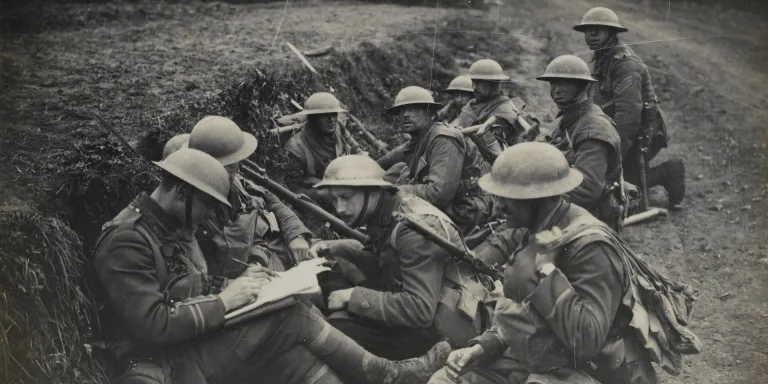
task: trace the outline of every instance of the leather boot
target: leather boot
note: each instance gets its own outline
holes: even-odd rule
[[[398,361],[392,361],[377,357],[370,354],[366,355],[363,360],[363,370],[365,371],[370,383],[395,384],[422,384],[427,382],[431,376],[441,368],[446,362],[451,349],[447,341],[443,341],[436,344],[421,357]]]
[[[686,186],[685,185],[685,167],[682,159],[672,159],[665,162],[649,170],[648,177],[648,187],[660,185],[667,191],[669,203],[668,209],[676,211],[682,209],[682,201],[685,195]]]

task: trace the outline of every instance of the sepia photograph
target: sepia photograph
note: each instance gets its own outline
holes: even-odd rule
[[[0,0],[0,384],[768,384],[768,0]]]

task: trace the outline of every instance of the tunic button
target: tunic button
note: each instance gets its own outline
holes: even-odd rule
[[[370,308],[370,304],[366,301],[363,301],[361,304],[362,308],[364,309],[368,309]]]

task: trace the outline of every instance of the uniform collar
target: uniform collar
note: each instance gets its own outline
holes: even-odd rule
[[[536,234],[543,231],[550,230],[561,220],[563,216],[568,210],[570,206],[570,202],[563,197],[561,197],[556,205],[551,210],[538,213],[535,226],[534,224],[534,230],[529,233]]]
[[[178,219],[170,215],[153,199],[145,192],[143,192],[135,198],[131,204],[135,209],[144,214],[150,225],[158,228],[169,234],[180,234],[184,233],[184,226]]]

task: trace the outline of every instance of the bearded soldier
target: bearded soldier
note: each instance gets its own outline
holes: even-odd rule
[[[502,67],[495,60],[483,59],[477,61],[471,65],[468,72],[472,83],[474,98],[462,107],[456,126],[463,128],[484,123],[489,117],[496,117],[494,128],[478,134],[474,134],[470,136],[488,162],[493,162],[504,147],[514,144],[522,131],[517,125],[518,108],[502,91],[503,82],[508,81],[509,77],[503,73]]]
[[[255,300],[274,274],[270,269],[252,265],[217,294],[211,292],[206,263],[194,235],[195,229],[207,220],[226,221],[226,212],[231,208],[227,197],[231,183],[227,171],[214,157],[197,150],[185,148],[173,153],[156,165],[164,171],[162,182],[151,194],[142,193],[104,227],[95,247],[93,263],[106,304],[99,317],[107,343],[124,370],[117,382],[186,384],[271,382],[286,383],[285,376],[265,381],[265,373],[279,363],[284,371],[299,371],[308,373],[297,383],[421,383],[444,361],[449,349],[446,343],[438,343],[424,357],[404,362],[392,362],[372,355],[326,322],[317,309],[299,302],[235,326],[225,327],[225,313]],[[304,348],[306,360],[295,361],[279,358],[293,348]]]
[[[574,26],[575,31],[584,32],[585,40],[591,50],[595,51],[593,59],[594,66],[592,73],[597,82],[592,88],[592,94],[595,101],[608,116],[612,117],[621,138],[621,153],[623,160],[624,177],[628,182],[639,185],[641,181],[641,169],[640,156],[646,151],[645,158],[648,162],[663,148],[667,147],[667,134],[663,114],[659,106],[648,69],[640,58],[627,46],[619,42],[618,33],[629,31],[620,24],[617,14],[609,9],[601,7],[591,8],[584,16],[580,24]],[[685,194],[685,167],[681,159],[672,159],[664,162],[648,170],[646,187],[661,185],[668,192],[669,209],[678,210]],[[642,138],[648,136],[645,146]]]
[[[583,175],[571,166],[559,150],[546,143],[521,143],[507,149],[497,158],[490,173],[482,177],[480,187],[499,197],[498,204],[511,226],[519,229],[498,252],[501,257],[508,258],[503,284],[504,297],[496,305],[493,327],[470,342],[466,348],[453,351],[448,358],[447,366],[432,377],[429,384],[465,383],[470,384],[557,384],[561,383],[582,384],[642,384],[658,382],[649,357],[642,353],[643,347],[629,330],[630,311],[622,307],[624,294],[628,291],[630,277],[613,242],[617,235],[582,208],[569,202],[566,194],[581,185]],[[579,237],[563,248],[551,252],[538,244],[539,238],[548,233],[555,235],[579,224],[602,229],[599,233]]]
[[[459,227],[465,234],[486,222],[492,213],[492,198],[477,187],[478,177],[490,167],[471,140],[465,137],[456,129],[433,120],[435,113],[443,104],[436,103],[428,90],[415,86],[409,86],[399,92],[392,107],[388,109],[388,113],[398,115],[403,130],[410,135],[410,140],[376,161],[385,169],[389,168],[388,176],[395,180],[401,191],[420,197],[446,213]]]
[[[547,66],[545,73],[536,79],[550,82],[550,93],[559,110],[559,124],[548,140],[564,153],[569,163],[584,175],[583,181],[579,186],[568,193],[572,202],[590,211],[597,217],[618,230],[622,219],[624,198],[621,186],[621,178],[622,166],[620,150],[620,138],[610,118],[589,98],[588,91],[589,84],[596,81],[591,75],[587,64],[576,56],[564,55],[556,58]]]
[[[305,102],[304,108],[299,115],[306,116],[306,121],[303,125],[286,143],[284,147],[289,159],[286,170],[286,180],[291,187],[295,188],[296,192],[305,194],[325,207],[330,207],[330,202],[319,192],[310,188],[321,179],[325,168],[332,160],[340,156],[363,152],[345,129],[339,124],[339,114],[347,112],[332,94],[325,92],[312,94]]]
[[[474,90],[472,84],[472,80],[467,76],[462,75],[453,79],[445,90],[449,95],[451,99],[449,103],[439,110],[437,114],[436,120],[447,123],[454,126],[458,124],[458,117],[462,109],[474,96]]]
[[[449,253],[407,225],[401,225],[393,216],[394,212],[403,214],[426,226],[457,246],[462,246],[461,235],[451,220],[441,211],[421,198],[398,191],[397,187],[383,179],[384,171],[375,161],[365,156],[351,155],[333,160],[326,170],[324,179],[314,187],[328,190],[339,217],[352,227],[366,226],[371,241],[363,245],[356,242],[336,243],[327,248],[328,254],[339,264],[340,274],[326,281],[328,296],[329,322],[378,356],[396,359],[418,356],[439,340],[445,338],[455,345],[462,345],[477,334],[475,323],[480,326],[482,304],[487,293],[481,277],[477,277],[468,264],[452,262]]]

